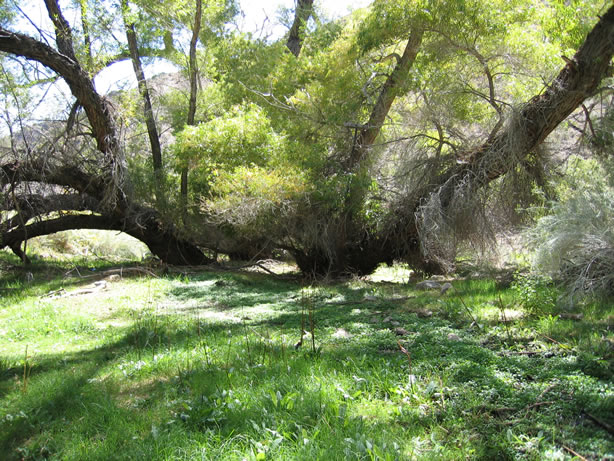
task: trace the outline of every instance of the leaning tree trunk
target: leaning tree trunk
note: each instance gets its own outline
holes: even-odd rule
[[[366,274],[375,269],[379,263],[389,262],[394,259],[403,259],[416,269],[429,273],[441,272],[445,268],[423,251],[422,238],[418,221],[423,210],[422,205],[435,195],[441,203],[441,213],[444,217],[453,205],[456,193],[473,194],[494,180],[504,175],[537,148],[551,132],[588,98],[595,95],[602,80],[610,74],[610,66],[614,53],[614,7],[611,7],[590,32],[572,59],[567,62],[553,82],[543,91],[520,107],[504,122],[503,127],[480,146],[462,155],[463,163],[453,163],[446,169],[416,197],[398,204],[390,214],[390,224],[377,233],[363,231],[352,240],[351,228],[343,227],[337,252],[327,252],[317,248],[294,252],[299,266],[304,272],[320,275],[330,273],[351,273]],[[382,94],[377,102],[384,110],[378,113],[375,109],[371,115],[371,122],[361,130],[357,139],[363,141],[355,144],[349,157],[347,165],[353,169],[359,168],[365,157],[369,144],[374,142],[385,116],[393,101]]]
[[[288,34],[286,45],[289,51],[296,57],[298,57],[303,45],[306,25],[313,12],[313,6],[314,0],[298,0],[298,1],[295,11],[295,15],[293,23]]]
[[[94,175],[81,171],[78,165],[66,165],[58,171],[49,171],[48,162],[42,162],[38,172],[34,172],[31,164],[17,163],[3,166],[0,180],[5,184],[16,184],[22,181],[27,181],[29,176],[40,176],[33,181],[66,186],[82,195],[90,197],[99,203],[99,209],[89,210],[100,215],[77,215],[59,217],[61,221],[46,224],[45,216],[41,216],[42,221],[17,229],[5,229],[0,242],[2,246],[12,246],[20,234],[22,239],[63,230],[84,227],[92,228],[92,222],[96,222],[96,228],[121,230],[145,242],[153,253],[164,261],[175,264],[200,264],[210,261],[197,246],[179,236],[173,227],[164,225],[158,212],[133,203],[125,193],[125,166],[110,104],[96,92],[91,78],[79,63],[74,52],[70,28],[61,11],[56,0],[45,0],[49,15],[55,27],[57,50],[48,45],[26,35],[10,31],[0,27],[0,51],[36,61],[56,72],[67,84],[77,101],[85,110],[101,159],[99,172]]]
[[[602,80],[610,75],[612,59],[614,55],[614,7],[611,7],[590,32],[572,59],[568,60],[552,83],[540,93],[514,111],[503,124],[503,128],[477,148],[458,156],[464,159],[462,163],[455,162],[440,175],[437,180],[420,194],[418,200],[401,204],[396,211],[401,218],[379,238],[389,248],[381,248],[383,252],[398,251],[393,246],[400,241],[390,235],[402,235],[405,248],[402,257],[417,267],[429,272],[437,272],[442,266],[423,251],[421,241],[425,236],[421,234],[418,222],[424,212],[423,204],[435,195],[441,207],[440,216],[452,216],[457,194],[471,196],[493,181],[509,172],[532,152],[570,115],[587,99],[595,95]]]

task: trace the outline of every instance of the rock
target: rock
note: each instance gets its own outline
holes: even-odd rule
[[[558,316],[562,319],[567,319],[574,320],[578,321],[583,319],[583,314],[581,313],[562,313]]]
[[[462,340],[461,339],[458,335],[457,335],[453,333],[451,333],[447,335],[448,340],[457,342]]]
[[[435,289],[440,290],[442,287],[440,283],[435,281],[430,280],[426,280],[416,284],[416,289],[423,290],[428,290]]]
[[[93,286],[97,289],[103,290],[107,288],[107,282],[103,280],[101,281],[94,282]]]
[[[119,281],[120,279],[120,275],[118,274],[113,274],[107,277],[106,278],[107,281],[112,282]]]
[[[431,317],[433,314],[433,312],[427,309],[423,308],[416,310],[416,313],[418,317],[425,318]]]
[[[399,336],[406,336],[410,334],[408,331],[401,327],[398,327],[393,330],[396,335]]]
[[[400,322],[393,320],[389,323],[391,323],[391,325],[396,327],[401,325]]]
[[[366,301],[377,301],[378,298],[376,296],[372,295],[365,295],[363,299]]]
[[[332,337],[340,339],[347,339],[352,337],[352,335],[346,330],[342,328],[338,328],[332,336]]]
[[[442,285],[440,290],[440,294],[443,295],[450,289],[452,288],[452,284],[448,282],[447,282]]]

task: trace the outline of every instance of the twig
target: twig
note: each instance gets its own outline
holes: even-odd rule
[[[539,401],[540,401],[542,397],[558,385],[556,382],[550,385],[540,393],[536,400]]]
[[[542,335],[545,336],[543,337],[551,341],[556,344],[565,349],[572,349],[571,346],[569,346],[565,344],[559,342],[553,339],[546,335]]]
[[[403,353],[407,356],[409,364],[409,377],[410,383],[413,390],[414,384],[414,378],[412,368],[412,363],[411,356],[408,350],[403,347],[399,339],[398,341],[397,339],[397,343],[402,353]]]
[[[259,262],[255,263],[251,266],[255,266],[260,268],[266,272],[272,275],[279,275],[265,267],[264,265]]]
[[[602,421],[597,418],[589,413],[585,411],[582,412],[591,420],[596,424],[608,432],[612,435],[614,435],[614,427],[613,427],[609,424]]]
[[[544,401],[540,402],[537,402],[533,404],[528,406],[525,408],[526,412],[527,412],[533,409],[541,406],[548,405],[554,403],[553,401]]]
[[[473,322],[477,327],[478,329],[482,329],[478,323],[468,307],[465,303],[458,289],[452,285],[453,288],[457,294],[460,301],[469,315]]]
[[[587,461],[587,459],[570,448],[564,445],[562,445],[563,448],[570,453],[578,458],[583,461]]]

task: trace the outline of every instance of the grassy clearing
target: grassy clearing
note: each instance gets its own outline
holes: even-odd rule
[[[613,435],[606,428],[614,424],[612,304],[598,302],[583,307],[583,320],[560,319],[554,306],[537,313],[528,290],[499,290],[492,280],[455,281],[446,295],[384,280],[386,275],[405,278],[401,270],[372,278],[307,288],[298,281],[277,279],[256,273],[204,272],[192,275],[120,278],[98,291],[67,296],[89,286],[104,266],[79,268],[79,276],[71,263],[55,266],[35,264],[30,273],[6,266],[15,261],[3,256],[0,313],[0,454],[11,459],[256,459],[574,459],[574,452],[588,459],[614,459]],[[44,296],[61,288],[68,294],[55,298]],[[307,331],[298,350],[301,326]]]

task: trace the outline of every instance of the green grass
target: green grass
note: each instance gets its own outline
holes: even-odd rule
[[[456,281],[446,295],[415,290],[408,284],[386,282],[381,273],[372,279],[305,287],[300,280],[282,280],[260,274],[240,272],[206,272],[178,276],[122,278],[98,293],[50,298],[45,294],[63,288],[70,294],[96,279],[79,277],[72,262],[50,265],[38,263],[26,270],[17,268],[15,260],[3,255],[0,266],[0,448],[3,459],[111,460],[116,459],[271,459],[275,460],[364,459],[573,459],[572,451],[588,459],[614,458],[614,437],[593,419],[614,426],[612,304],[594,302],[583,306],[583,321],[560,319],[555,312],[539,313],[524,308],[519,290],[498,290],[493,280]],[[79,267],[80,276],[102,273],[108,266],[87,267]],[[306,335],[301,348],[295,349],[302,325],[315,336]],[[396,280],[407,279],[402,269],[391,273]],[[501,309],[510,315],[506,324],[500,320]],[[402,328],[406,334],[398,337],[393,329]],[[398,340],[410,356],[400,351]]]

